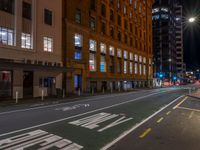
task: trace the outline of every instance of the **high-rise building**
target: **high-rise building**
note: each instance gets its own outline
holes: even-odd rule
[[[183,14],[182,5],[178,4],[176,7],[176,45],[177,61],[177,74],[178,78],[182,79],[184,78],[185,70],[186,72],[185,67],[185,66],[183,58],[184,58],[183,51],[184,53],[183,46]]]
[[[67,69],[62,67],[62,45],[61,41],[62,37],[62,0],[2,0],[0,2],[0,98],[15,98],[16,96],[19,98],[34,97],[52,95],[56,95],[56,89],[62,89],[62,72]]]
[[[183,49],[182,28],[182,8],[178,1],[179,0],[156,0],[153,6],[152,14],[153,14],[153,39],[154,61],[154,77],[158,77],[166,80],[170,82],[177,79],[177,73],[182,72],[183,65]],[[181,67],[179,68],[180,63],[181,63]]]
[[[67,92],[89,91],[124,90],[130,89],[136,87],[144,87],[152,84],[152,59],[153,55],[152,50],[152,8],[153,0],[74,0],[63,0],[63,17],[65,21],[63,29],[64,47],[64,61],[67,68],[71,68],[71,71],[68,71],[66,75],[66,80]]]

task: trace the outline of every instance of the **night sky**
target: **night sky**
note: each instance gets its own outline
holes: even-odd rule
[[[184,60],[187,66],[187,70],[189,70],[200,69],[200,0],[183,0],[184,14],[184,32]],[[195,16],[199,18],[196,22],[197,23],[189,24],[185,21],[188,19],[185,19],[191,16]]]

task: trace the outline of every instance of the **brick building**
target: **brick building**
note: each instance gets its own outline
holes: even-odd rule
[[[71,68],[71,71],[68,71],[66,75],[66,82],[67,92],[74,93],[80,90],[89,92],[90,91],[125,90],[139,87],[152,86],[152,15],[152,8],[153,0],[63,0],[63,39],[64,63],[67,68]]]

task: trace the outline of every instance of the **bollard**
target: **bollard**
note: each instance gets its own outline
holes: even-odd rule
[[[63,92],[62,97],[65,98],[65,89],[63,89]]]
[[[191,95],[191,88],[189,88],[189,95]]]
[[[94,95],[94,88],[92,88],[92,95]]]
[[[42,88],[42,95],[41,98],[43,102],[44,99],[44,90]]]
[[[104,87],[102,90],[103,95],[105,92]]]
[[[18,102],[18,91],[16,91],[16,105]]]
[[[81,96],[81,91],[79,87],[78,92],[78,96]]]

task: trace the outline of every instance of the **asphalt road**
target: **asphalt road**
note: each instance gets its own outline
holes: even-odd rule
[[[78,148],[92,150],[99,149],[116,138],[122,133],[127,130],[131,127],[140,122],[162,108],[167,105],[174,102],[177,98],[185,94],[188,94],[188,90],[182,87],[177,88],[167,88],[147,90],[125,93],[121,93],[109,95],[93,96],[95,97],[84,98],[84,100],[67,103],[60,103],[48,105],[35,105],[16,107],[12,107],[4,108],[0,110],[0,150],[1,148],[1,140],[12,137],[16,135],[21,134],[28,132],[42,129],[41,130],[61,136],[67,139],[73,140],[73,142],[79,143],[83,145]],[[114,122],[116,124],[117,121],[120,122],[120,120],[127,119],[126,124],[121,123],[119,127],[117,126],[114,128],[100,134],[95,131],[80,128],[73,125],[73,123],[69,124],[70,120],[72,122],[77,119],[81,119],[95,114],[100,112],[101,116],[103,111],[105,115],[114,114],[114,116],[108,116],[112,118],[110,119],[121,116],[118,120]],[[116,144],[111,148],[118,149],[122,149],[120,147],[128,144],[122,139],[122,143]],[[130,148],[135,146],[130,144]],[[129,135],[124,138],[130,138]],[[133,132],[134,133],[138,133],[141,131]],[[137,134],[135,136],[137,139]],[[128,149],[127,147],[124,149]],[[136,145],[137,148],[137,142]]]
[[[142,125],[133,132],[129,134],[121,140],[110,147],[109,150],[165,150],[200,150],[200,141],[199,143],[200,135],[200,100],[196,98],[190,97],[183,97],[181,101],[172,105]]]

